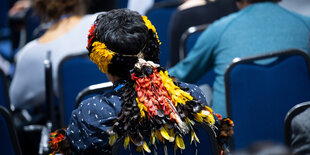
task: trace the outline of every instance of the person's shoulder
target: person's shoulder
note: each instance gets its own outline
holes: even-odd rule
[[[184,90],[187,91],[189,94],[190,92],[190,95],[194,97],[194,98],[199,100],[206,105],[209,105],[209,103],[208,103],[205,95],[204,94],[204,93],[197,85],[183,82],[179,81],[179,86],[186,89]]]
[[[215,39],[216,38],[221,38],[222,35],[227,29],[231,24],[232,23],[240,16],[240,12],[236,12],[223,17],[215,21],[207,27],[207,29],[201,34],[202,38],[204,37],[208,37],[213,39],[214,41]],[[216,42],[215,40],[214,43]]]
[[[286,10],[296,17],[301,20],[301,22],[305,24],[308,28],[309,30],[310,28],[310,17],[308,16],[306,16],[293,12]]]
[[[96,106],[96,104],[103,102],[101,98],[101,95],[96,95],[92,97],[90,97],[84,100],[80,103],[79,102],[78,108],[81,109],[88,109],[94,107],[92,106]]]
[[[33,40],[28,43],[18,51],[15,57],[18,59],[21,57],[23,57],[23,55],[27,55],[28,52],[32,52],[38,50],[38,49],[39,44],[36,38],[35,40]]]
[[[35,40],[33,40],[28,43],[23,47],[20,49],[20,52],[24,51],[28,51],[34,49],[32,48],[36,48],[39,44],[36,38]]]
[[[94,96],[86,99],[82,101],[79,105],[77,109],[79,109],[76,111],[81,111],[81,113],[88,114],[88,115],[91,113],[96,114],[98,115],[94,117],[98,117],[103,118],[109,117],[116,114],[120,108],[120,104],[121,104],[119,96],[113,95],[115,93],[109,92],[103,94]]]

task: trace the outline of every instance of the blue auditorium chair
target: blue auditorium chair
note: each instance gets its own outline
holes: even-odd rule
[[[90,60],[88,54],[76,54],[68,56],[62,60],[59,66],[58,71],[58,81],[59,97],[59,101],[61,120],[61,125],[63,126],[68,123],[71,116],[71,112],[75,109],[75,101],[76,97],[80,91],[90,85],[105,82],[109,81],[108,80],[105,75],[99,69],[97,65]]]
[[[184,59],[186,56],[194,46],[196,42],[201,34],[209,25],[210,24],[202,24],[204,25],[193,26],[187,29],[182,35],[180,39],[180,50],[179,52],[180,60]],[[207,84],[211,87],[212,87],[216,76],[213,68],[212,68],[203,76],[194,84],[199,85]]]
[[[166,147],[163,143],[157,144],[157,148],[156,150],[152,147],[150,147],[151,153],[152,154],[164,155],[165,154],[171,155],[175,154],[194,155],[196,154],[201,155],[219,155],[219,152],[217,143],[215,135],[212,129],[207,125],[199,125],[197,124],[195,125],[198,131],[196,131],[197,136],[200,142],[201,143],[197,143],[197,148],[194,143],[190,144],[190,140],[191,140],[190,134],[188,134],[184,137],[183,138],[185,146],[185,150],[180,151],[180,149],[179,148],[176,152],[174,148],[174,143],[166,142]],[[131,143],[128,149],[126,150],[124,149],[123,144],[124,141],[125,140],[121,139],[113,146],[112,150],[112,154],[115,155],[121,154],[122,155],[129,154],[133,155],[137,155],[148,154],[147,152],[136,152],[136,146],[135,146]],[[167,152],[165,153],[165,147],[167,148]]]
[[[127,8],[128,2],[128,0],[118,0],[118,8]]]
[[[10,102],[8,92],[8,85],[9,87],[8,81],[3,71],[0,68],[0,105],[6,107],[4,108],[10,109]]]
[[[146,13],[146,15],[155,27],[157,31],[159,38],[161,42],[160,49],[161,53],[160,54],[160,63],[163,67],[167,67],[169,64],[169,42],[168,40],[169,36],[168,31],[168,27],[170,20],[170,18],[175,9],[181,4],[182,4],[182,1],[178,1],[177,0],[173,1],[164,1],[155,3],[152,8],[149,9]]]
[[[233,141],[234,149],[242,149],[255,142],[260,141],[270,141],[284,143],[283,130],[283,121],[290,108],[299,103],[310,100],[310,72],[309,68],[310,62],[308,55],[304,52],[296,49],[282,51],[269,53],[262,55],[246,58],[235,58],[232,64],[231,63],[225,73],[225,90],[227,114],[235,123]]]
[[[6,155],[20,155],[22,154],[19,142],[17,136],[17,132],[16,134],[15,128],[11,119],[12,119],[12,117],[9,112],[5,107],[1,106],[0,107],[0,146],[1,154]]]
[[[113,84],[112,82],[105,82],[103,83],[91,85],[85,88],[81,91],[78,94],[76,98],[76,107],[80,106],[79,105],[83,100],[93,96],[102,94],[107,91],[112,90]]]
[[[12,49],[12,43],[10,39],[10,32],[8,16],[9,7],[8,9],[9,4],[7,3],[10,1],[6,0],[1,0],[0,3],[0,40],[0,55],[1,55],[7,59],[11,59],[13,58]]]

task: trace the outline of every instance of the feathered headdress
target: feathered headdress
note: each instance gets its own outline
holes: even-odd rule
[[[185,149],[183,138],[184,135],[191,134],[191,141],[200,142],[194,130],[194,123],[205,123],[212,127],[215,131],[215,120],[213,110],[198,100],[193,98],[190,94],[179,87],[172,79],[166,70],[151,61],[147,61],[143,59],[143,49],[136,55],[121,55],[127,57],[137,57],[138,61],[135,65],[131,72],[131,78],[130,82],[127,82],[123,88],[124,92],[123,97],[122,109],[113,125],[108,132],[110,135],[109,144],[112,145],[119,139],[124,138],[124,147],[127,148],[130,142],[134,143],[137,147],[137,150],[144,150],[150,153],[149,145],[156,145],[156,140],[163,143],[167,141],[175,143],[175,148]],[[119,53],[110,50],[105,44],[98,41],[93,41],[95,26],[93,26],[90,31],[88,48],[91,48],[90,59],[99,66],[100,70],[105,73],[109,72],[108,68],[112,58]],[[155,28],[147,18],[145,15],[142,18],[147,28],[154,33],[154,34],[159,45],[160,43]],[[146,138],[150,140],[150,142],[146,142]]]

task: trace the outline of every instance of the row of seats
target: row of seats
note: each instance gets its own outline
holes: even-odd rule
[[[288,111],[294,106],[299,103],[310,100],[310,67],[310,61],[308,55],[301,51],[293,49],[289,50],[271,53],[242,59],[236,58],[228,68],[225,74],[226,102],[228,116],[235,122],[235,133],[232,146],[236,149],[244,148],[255,141],[268,140],[284,143],[284,138],[283,121]],[[60,111],[66,125],[69,120],[71,112],[80,101],[86,96],[92,95],[94,93],[99,94],[110,88],[113,84],[109,83],[93,86],[88,86],[97,83],[104,82],[103,75],[91,61],[84,55],[74,55],[63,60],[59,68],[59,80],[60,96],[59,107],[64,106]],[[51,64],[45,61],[46,71],[46,80],[47,98],[49,105],[53,105],[51,77]],[[7,86],[4,78],[2,78],[2,95],[1,99],[7,99]],[[8,100],[6,101],[1,101],[1,105],[5,106],[10,110]],[[263,65],[258,62],[263,60],[273,62]],[[52,119],[54,123],[59,121]],[[292,120],[289,116],[287,120]],[[82,92],[81,90],[86,87]]]

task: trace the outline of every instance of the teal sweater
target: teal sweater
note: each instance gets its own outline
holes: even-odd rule
[[[224,74],[227,67],[235,57],[246,57],[291,48],[298,48],[303,50],[309,52],[310,22],[310,18],[290,12],[291,11],[286,10],[275,3],[269,2],[263,2],[250,5],[238,12],[222,18],[211,25],[201,35],[187,57],[172,68],[169,69],[170,74],[176,76],[179,80],[187,82],[195,82],[206,73],[209,69],[213,67],[216,74],[216,78],[214,83],[213,96],[213,110],[216,112],[226,116],[224,81]]]

